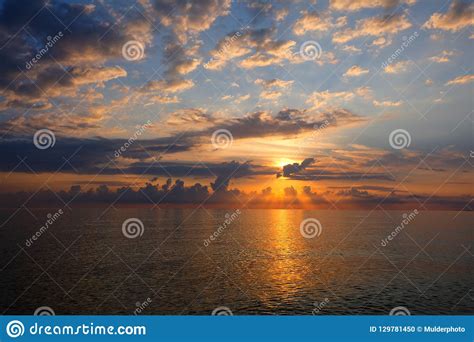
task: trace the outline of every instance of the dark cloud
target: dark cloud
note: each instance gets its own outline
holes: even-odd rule
[[[335,193],[343,198],[337,203],[346,204],[358,205],[362,207],[372,207],[401,208],[405,207],[418,208],[422,208],[443,209],[473,211],[474,207],[472,204],[472,196],[467,195],[451,196],[442,196],[419,194],[412,194],[401,191],[393,191],[385,195],[376,194],[369,191],[365,191],[354,188],[346,188],[345,190],[341,190]]]
[[[140,38],[145,45],[150,35],[150,25],[137,15],[130,12],[119,24],[112,15],[102,6],[75,4],[57,1],[35,0],[7,0],[2,3],[0,14],[0,85],[4,90],[8,100],[17,100],[22,97],[40,97],[45,93],[49,96],[72,96],[76,93],[70,89],[89,83],[102,82],[104,74],[96,69],[102,64],[114,58],[122,59],[121,50],[123,44],[129,40]],[[41,57],[28,68],[27,64],[40,53]],[[75,78],[84,80],[84,76],[89,80],[85,83],[79,82]],[[53,41],[54,45],[47,47],[47,43]],[[62,91],[65,87],[69,91]]]
[[[285,177],[289,177],[293,174],[297,173],[304,170],[309,166],[315,162],[315,158],[305,158],[301,163],[301,164],[296,163],[284,165],[282,173],[278,173],[276,177],[281,177],[281,176]]]
[[[175,36],[181,44],[186,43],[190,35],[194,36],[198,33],[203,31],[209,29],[216,19],[220,16],[224,16],[228,14],[230,9],[231,4],[231,0],[202,0],[198,1],[178,0],[152,0],[153,6],[160,20],[161,24],[172,29]]]
[[[9,172],[13,170],[17,172],[56,172],[84,174],[100,174],[104,175],[127,174],[152,175],[156,177],[184,177],[213,178],[217,179],[211,185],[214,190],[226,190],[232,178],[252,177],[262,175],[273,175],[276,169],[246,162],[242,163],[235,161],[218,163],[214,162],[202,162],[168,161],[162,160],[162,156],[189,150],[194,146],[184,140],[176,144],[174,139],[164,138],[148,140],[138,140],[131,143],[125,139],[82,139],[57,137],[54,147],[44,150],[37,149],[31,138],[13,139],[0,142],[0,153],[2,157],[0,161],[0,171]],[[121,147],[125,147],[129,144],[122,152]],[[121,163],[125,158],[126,164]],[[155,177],[152,181],[156,181]]]
[[[280,136],[291,137],[309,131],[314,130],[314,128],[330,122],[331,127],[344,126],[356,122],[360,122],[365,119],[347,110],[341,109],[337,109],[321,113],[310,114],[300,110],[294,109],[285,109],[280,111],[274,116],[262,111],[250,113],[242,117],[234,118],[221,122],[217,122],[212,126],[204,130],[189,133],[189,135],[202,136],[211,136],[216,129],[226,129],[230,131],[234,139],[273,136]]]
[[[334,208],[334,202],[339,209],[344,208],[357,208],[374,209],[379,208],[396,209],[405,208],[461,210],[468,211],[474,210],[471,196],[444,196],[410,195],[393,192],[385,196],[378,195],[352,188],[348,188],[337,193],[338,201],[329,201],[325,198],[329,193],[319,194],[313,192],[309,186],[303,187],[302,197],[293,186],[284,189],[284,197],[282,201],[273,201],[269,200],[271,189],[267,188],[262,190],[261,194],[251,193],[246,193],[238,189],[216,191],[212,192],[207,186],[197,183],[187,187],[182,180],[166,179],[162,185],[148,183],[139,188],[119,187],[113,190],[106,185],[101,185],[94,189],[85,190],[79,185],[71,186],[70,190],[54,192],[50,188],[36,192],[0,193],[0,205],[5,208],[19,207],[23,205],[28,207],[63,206],[66,202],[69,206],[94,204],[107,206],[113,203],[117,205],[121,204],[176,205],[209,206],[263,208],[306,208],[314,206],[316,208]]]
[[[395,188],[391,187],[382,186],[370,185],[363,185],[361,186],[356,186],[352,187],[353,189],[364,190],[372,190],[384,192],[392,192],[396,190]],[[327,188],[331,189],[347,189],[347,187],[339,186],[332,186]],[[396,191],[399,192],[404,192],[406,191],[398,190]]]
[[[284,188],[284,195],[287,197],[296,197],[297,195],[297,190],[292,186]]]
[[[456,0],[451,3],[446,13],[434,13],[426,23],[421,27],[431,29],[437,29],[449,31],[456,32],[462,29],[473,25],[474,7],[474,3],[471,1],[462,1]]]
[[[18,172],[29,172],[30,168],[36,172],[54,172],[60,169],[63,172],[77,172],[83,174],[94,174],[100,172],[104,174],[116,174],[122,172],[115,165],[119,163],[121,158],[131,159],[132,163],[121,170],[125,172],[138,173],[146,167],[139,162],[143,159],[148,159],[152,157],[159,158],[162,153],[175,153],[189,150],[191,146],[182,141],[179,145],[170,139],[141,140],[130,143],[128,139],[112,139],[92,138],[84,139],[56,136],[56,142],[54,147],[44,150],[37,149],[33,143],[33,135],[29,137],[18,137],[0,141],[0,153],[2,157],[0,161],[0,170],[8,172],[14,169]],[[26,162],[18,165],[23,157]],[[124,151],[119,150],[126,146],[130,144]],[[69,159],[69,163],[64,163],[65,159]]]
[[[288,165],[283,166],[282,171],[276,174],[277,178],[284,177],[290,180],[306,181],[327,180],[333,179],[356,180],[367,179],[394,180],[392,176],[388,174],[382,173],[358,172],[350,171],[340,172],[323,169],[320,170],[312,165],[316,162],[314,158],[307,158],[300,163],[286,164]]]
[[[317,192],[313,192],[311,186],[304,186],[303,189],[303,195],[307,197],[311,202],[313,204],[319,204],[317,205],[323,204],[327,205],[328,203],[327,201],[322,194],[318,194]]]
[[[381,180],[394,181],[394,177],[387,173],[378,173],[356,172],[354,171],[340,172],[324,170],[317,170],[313,169],[308,171],[303,174],[294,174],[287,178],[291,180],[307,181],[330,180],[370,180],[368,179],[377,180]]]

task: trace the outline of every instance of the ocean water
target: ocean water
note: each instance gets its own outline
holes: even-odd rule
[[[39,307],[48,306],[57,314],[112,314],[209,315],[215,310],[229,310],[235,315],[311,315],[388,314],[393,308],[404,307],[412,314],[472,314],[474,310],[473,233],[474,212],[421,211],[402,228],[395,230],[402,223],[404,211],[258,210],[244,209],[239,213],[234,210],[214,209],[86,208],[65,209],[46,229],[39,230],[57,209],[0,210],[0,308],[3,314],[31,314]],[[122,230],[123,221],[137,217],[143,224],[134,238],[126,237],[134,232]],[[315,231],[304,231],[305,235],[315,233],[315,237],[305,237],[299,228],[304,219],[317,219],[320,224]],[[392,232],[393,238],[382,243]]]

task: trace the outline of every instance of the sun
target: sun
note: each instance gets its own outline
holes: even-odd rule
[[[278,168],[282,168],[286,165],[289,164],[292,164],[296,162],[290,159],[285,158],[281,158],[275,161],[275,166],[280,167]]]

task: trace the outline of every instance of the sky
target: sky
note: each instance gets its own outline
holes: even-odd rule
[[[472,209],[473,117],[474,3],[470,1],[374,0],[263,1],[229,0],[176,1],[164,0],[114,1],[82,1],[8,0],[0,2],[0,205],[13,205],[103,203],[129,203],[154,205],[222,205],[281,208],[371,208]]]

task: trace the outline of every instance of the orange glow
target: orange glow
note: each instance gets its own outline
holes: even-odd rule
[[[290,159],[285,158],[281,158],[277,160],[274,165],[277,167],[281,168],[285,166],[286,165],[296,163],[298,162]]]

